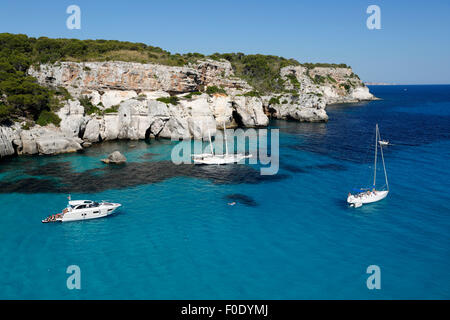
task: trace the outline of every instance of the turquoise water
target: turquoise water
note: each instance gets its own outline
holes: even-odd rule
[[[169,141],[110,142],[94,146],[82,153],[45,157],[19,157],[0,161],[0,299],[356,299],[450,299],[450,227],[450,86],[377,86],[370,89],[383,100],[350,105],[329,106],[330,121],[326,124],[309,124],[286,121],[273,121],[270,126],[280,129],[280,172],[274,177],[260,177],[257,166],[241,165],[202,168],[171,164],[169,158],[174,143]],[[384,148],[391,192],[386,200],[356,209],[348,208],[345,202],[347,194],[352,188],[371,183],[374,128],[376,121],[380,126],[381,135],[395,145]],[[114,215],[105,219],[59,224],[43,224],[39,221],[49,214],[60,211],[66,204],[68,192],[75,199],[111,200],[122,203],[123,207]],[[81,290],[67,290],[66,267],[77,264],[81,270]],[[381,268],[381,290],[368,290],[366,268],[374,264]],[[98,161],[115,149],[127,155],[128,163],[123,166],[107,166]],[[237,202],[234,207],[226,204],[233,200]]]

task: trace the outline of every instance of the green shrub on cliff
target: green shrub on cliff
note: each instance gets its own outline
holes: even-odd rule
[[[45,110],[41,112],[38,119],[37,119],[36,123],[41,126],[45,126],[51,123],[52,123],[57,126],[59,126],[59,124],[61,121],[61,120],[54,112]]]
[[[213,86],[209,86],[208,88],[207,86],[206,93],[210,95],[218,93],[221,94],[226,94],[226,93],[225,89],[221,88],[222,87]]]
[[[235,73],[235,75],[245,80],[254,87],[256,91],[263,93],[276,92],[281,92],[284,88],[282,79],[280,79],[279,73],[281,68],[291,65],[301,65],[298,61],[277,56],[256,54],[252,55],[246,55],[242,53],[230,53],[220,54],[216,53],[209,57],[211,58],[228,60],[231,64]]]
[[[174,96],[169,96],[171,97],[161,97],[156,99],[156,100],[164,103],[169,104],[177,105],[179,101],[178,97]]]
[[[302,63],[301,65],[309,69],[312,69],[316,67],[335,68],[349,68],[351,67],[343,63],[339,64],[329,63]]]
[[[300,89],[300,83],[297,78],[294,74],[288,74],[286,77],[289,79],[291,83],[294,87],[294,88],[299,89]]]
[[[98,107],[93,105],[91,102],[89,97],[85,96],[80,96],[79,99],[80,104],[84,107],[85,113],[89,115],[92,114],[100,114],[101,112],[101,111]]]
[[[279,98],[273,97],[269,100],[269,105],[275,105],[273,104],[277,105],[281,104]]]
[[[243,96],[248,97],[259,97],[262,95],[257,91],[251,91],[249,92],[248,92],[244,94],[243,95]]]
[[[190,93],[184,96],[184,98],[188,99],[192,99],[194,95],[201,95],[202,93],[198,91],[193,91],[195,92],[190,92]]]
[[[1,102],[4,106],[2,109],[1,122],[5,123],[13,121],[20,117],[24,117],[36,121],[44,111],[50,112],[59,108],[59,100],[65,100],[69,95],[67,90],[62,92],[60,88],[54,89],[44,87],[38,84],[35,78],[27,75],[27,70],[31,65],[39,62],[37,58],[40,55],[38,49],[43,46],[37,46],[37,40],[33,38],[29,38],[25,35],[16,35],[4,33],[0,35],[0,90]],[[49,55],[49,49],[46,49],[46,55]],[[47,116],[43,113],[42,120]]]
[[[319,85],[325,83],[326,78],[324,76],[318,75],[316,74],[313,79],[313,81],[314,83]]]
[[[103,111],[104,114],[113,113],[117,113],[119,109],[120,105],[114,105],[108,108]]]
[[[8,123],[10,121],[12,113],[13,113],[13,108],[10,106],[3,104],[0,103],[0,124]]]

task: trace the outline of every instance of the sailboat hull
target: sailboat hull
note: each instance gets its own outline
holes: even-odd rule
[[[220,165],[236,163],[240,162],[240,161],[251,157],[251,155],[246,155],[236,154],[234,155],[211,155],[207,157],[202,158],[194,157],[193,160],[194,164],[213,165]]]
[[[379,201],[383,199],[388,195],[389,191],[376,191],[374,195],[374,193],[366,194],[368,193],[363,193],[355,195],[352,195],[348,196],[347,201],[350,204],[366,204],[375,202]]]

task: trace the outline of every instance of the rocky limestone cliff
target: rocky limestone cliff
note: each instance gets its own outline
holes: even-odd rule
[[[328,117],[325,111],[326,105],[336,103],[348,103],[375,99],[369,90],[353,72],[351,68],[323,67],[308,68],[303,66],[289,66],[281,69],[280,74],[284,82],[284,87],[290,93],[266,97],[265,104],[268,111],[273,117],[283,119],[293,119],[310,122],[327,121]],[[270,99],[275,97],[273,103],[270,103]]]
[[[328,117],[325,110],[326,104],[361,101],[374,98],[350,68],[307,68],[303,66],[289,66],[280,70],[280,77],[285,89],[280,93],[261,96],[249,94],[255,90],[245,81],[234,76],[232,65],[226,60],[217,61],[207,59],[182,67],[124,62],[60,62],[30,68],[28,73],[36,78],[40,84],[52,87],[65,87],[74,98],[65,102],[63,107],[57,113],[61,120],[59,128],[53,126],[41,127],[37,125],[28,130],[22,129],[19,123],[9,127],[0,127],[0,156],[19,154],[53,154],[81,150],[83,145],[106,140],[125,139],[135,140],[156,137],[178,139],[207,137],[209,131],[213,136],[216,130],[225,127],[263,127],[268,125],[270,116],[275,118],[314,122],[327,121]],[[83,96],[88,97],[92,103],[100,112],[88,114],[78,99]],[[226,92],[209,95],[203,92],[210,86],[222,87]],[[156,99],[176,95],[179,102],[165,103]]]

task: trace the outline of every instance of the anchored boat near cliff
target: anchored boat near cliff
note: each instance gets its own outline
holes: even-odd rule
[[[112,214],[115,210],[122,205],[118,203],[100,202],[96,202],[89,200],[80,200],[70,201],[69,199],[68,205],[61,213],[55,214],[48,217],[42,221],[42,223],[55,222],[63,222],[85,220],[100,218],[105,217]]]
[[[222,155],[216,155],[212,146],[211,134],[208,128],[209,141],[211,153],[197,154],[192,155],[192,157],[194,164],[213,165],[219,165],[237,163],[244,159],[253,157],[250,155],[246,155],[238,153],[236,154],[229,154],[228,149],[225,122],[224,123],[224,137],[225,143],[226,153]]]
[[[379,131],[378,124],[376,125],[375,144],[375,148],[374,171],[373,184],[372,188],[361,188],[356,190],[357,193],[353,194],[349,193],[348,196],[347,201],[351,206],[356,208],[363,206],[361,205],[379,201],[383,199],[388,195],[389,191],[389,187],[386,169],[384,160],[383,149],[383,143],[379,143],[382,141]],[[379,146],[381,155],[385,178],[385,186],[378,190],[376,188],[376,183],[377,157],[377,153],[378,147]]]

